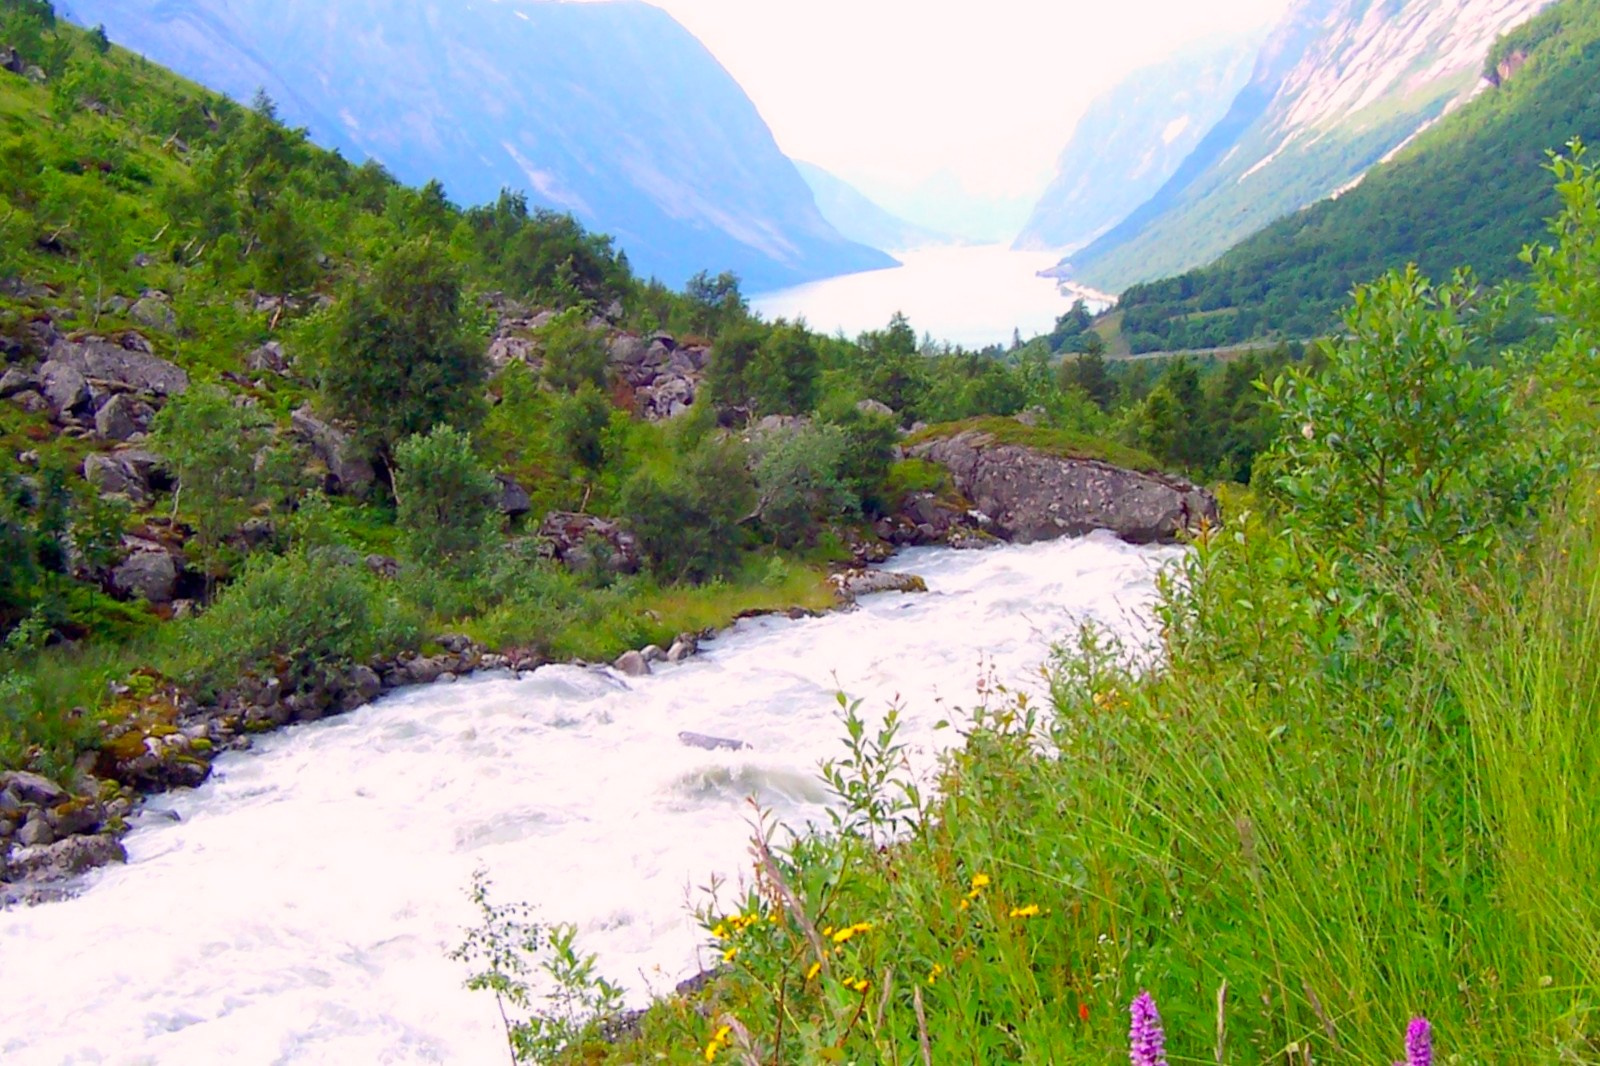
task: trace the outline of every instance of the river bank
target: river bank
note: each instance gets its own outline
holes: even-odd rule
[[[0,915],[0,958],[74,975],[65,985],[46,983],[8,1001],[0,1030],[19,1034],[0,1048],[10,1062],[49,1062],[105,1050],[105,1033],[135,1033],[124,1055],[166,1062],[229,1054],[239,1061],[492,1061],[503,1052],[491,1007],[459,988],[463,974],[443,957],[472,918],[464,893],[473,867],[489,869],[499,898],[531,900],[546,919],[575,921],[583,944],[639,1003],[710,961],[684,905],[703,885],[735,883],[746,864],[750,796],[792,826],[826,821],[827,798],[815,762],[838,752],[837,690],[861,697],[872,714],[900,699],[920,773],[958,736],[937,726],[974,702],[985,676],[1027,686],[1053,641],[1091,619],[1145,641],[1156,570],[1180,549],[1133,547],[1105,535],[974,552],[912,548],[885,568],[926,577],[927,595],[866,597],[859,610],[794,620],[779,616],[742,621],[685,662],[637,679],[567,666],[544,667],[517,680],[505,672],[394,692],[354,712],[257,738],[253,752],[222,754],[205,786],[163,797],[126,842],[132,863],[96,872],[91,890],[68,902]],[[682,731],[741,740],[745,750],[704,751],[679,740]]]

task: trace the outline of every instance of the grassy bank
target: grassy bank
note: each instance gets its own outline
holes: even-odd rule
[[[1314,369],[1291,369],[1269,390],[1279,435],[1257,468],[1257,490],[1200,540],[1161,594],[1162,663],[1148,671],[1094,630],[1062,637],[1047,707],[995,686],[983,692],[931,798],[907,779],[891,716],[880,729],[850,710],[844,754],[823,772],[841,807],[836,827],[783,848],[759,839],[749,896],[701,915],[725,968],[705,989],[658,1003],[623,1044],[568,1042],[568,1053],[587,1062],[1107,1063],[1128,1053],[1129,1003],[1149,991],[1166,1019],[1171,1063],[1385,1063],[1403,1059],[1410,1020],[1430,1019],[1439,1063],[1600,1064],[1600,730],[1600,492],[1594,436],[1600,307],[1591,283],[1600,254],[1600,175],[1578,156],[1555,164],[1566,209],[1553,223],[1554,246],[1531,249],[1538,299],[1558,326],[1554,340],[1483,366],[1474,356],[1494,325],[1493,302],[1468,278],[1437,286],[1409,271],[1363,287]]]

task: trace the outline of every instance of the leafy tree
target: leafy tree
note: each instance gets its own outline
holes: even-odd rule
[[[92,49],[99,55],[105,55],[110,51],[111,43],[103,24],[98,24],[88,32],[87,39]]]
[[[1074,387],[1080,389],[1102,410],[1109,410],[1115,402],[1118,394],[1118,384],[1111,376],[1102,353],[1102,345],[1092,348],[1086,347],[1078,354],[1064,359],[1060,365],[1060,380],[1063,387]]]
[[[553,429],[565,455],[591,481],[604,466],[607,458],[606,445],[606,431],[609,426],[613,409],[608,399],[591,383],[584,381],[575,392],[558,400],[553,420]]]
[[[750,364],[746,378],[750,400],[757,413],[798,415],[809,412],[816,406],[820,374],[819,353],[810,333],[800,321],[792,324],[780,320],[762,343]]]
[[[331,349],[322,368],[322,389],[334,414],[358,423],[364,438],[388,464],[398,441],[441,424],[469,430],[483,418],[486,369],[483,340],[470,331],[463,313],[459,272],[441,247],[427,240],[400,245],[378,262],[371,278],[351,285],[333,314]]]
[[[744,450],[734,442],[707,437],[684,458],[676,471],[665,473],[647,469],[638,472],[623,486],[622,507],[625,522],[637,539],[654,572],[664,580],[700,582],[730,572],[737,561],[742,540],[739,525],[750,518],[756,498]]]
[[[397,518],[408,558],[427,567],[460,568],[470,564],[476,555],[494,538],[498,521],[496,510],[499,488],[494,476],[477,460],[469,435],[443,423],[426,434],[413,435],[400,442],[395,450],[394,486]]]
[[[259,409],[238,404],[225,389],[212,385],[199,385],[170,400],[152,422],[152,443],[177,483],[175,507],[193,521],[199,556],[209,576],[219,576],[224,568],[224,544],[259,506],[274,507],[293,483],[293,457],[277,443],[272,419]]]
[[[709,337],[720,337],[732,327],[749,318],[748,304],[742,294],[738,277],[730,272],[724,272],[713,278],[703,270],[688,281],[684,289],[688,331]]]
[[[758,499],[755,509],[762,527],[780,547],[796,548],[813,543],[820,524],[859,511],[860,499],[843,476],[848,442],[844,431],[836,426],[822,424],[779,435],[766,446],[755,469]]]
[[[589,328],[587,311],[581,307],[572,307],[556,316],[540,330],[539,336],[542,343],[542,379],[547,386],[559,392],[573,394],[586,385],[595,390],[604,389],[610,352],[604,334]]]
[[[1474,364],[1475,345],[1492,326],[1474,278],[1460,271],[1450,284],[1435,286],[1413,266],[1357,289],[1345,318],[1346,336],[1323,344],[1326,364],[1319,373],[1295,367],[1274,382],[1270,400],[1284,430],[1266,461],[1270,486],[1289,507],[1287,518],[1331,541],[1373,551],[1397,544],[1440,547],[1471,542],[1525,506],[1538,462],[1533,441],[1515,437],[1514,394],[1502,369]]]
[[[718,334],[712,348],[705,381],[705,391],[717,407],[724,411],[751,407],[756,375],[756,368],[769,328],[754,320],[739,320],[729,325]]]

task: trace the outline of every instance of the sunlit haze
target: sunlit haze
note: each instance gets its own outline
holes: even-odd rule
[[[1281,14],[1287,0],[1122,0],[1108,4],[999,0],[972,3],[920,0],[655,0],[698,37],[749,93],[789,156],[818,164],[855,184],[887,206],[928,226],[951,228],[953,219],[932,216],[939,203],[970,197],[979,216],[984,202],[1004,216],[1024,216],[1051,175],[1056,158],[1090,99],[1133,71],[1201,40],[1263,28]]]

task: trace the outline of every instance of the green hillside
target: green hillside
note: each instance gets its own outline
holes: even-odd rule
[[[1122,295],[1123,332],[1134,352],[1206,348],[1257,338],[1304,338],[1328,331],[1352,286],[1410,261],[1436,277],[1465,262],[1489,280],[1518,275],[1520,247],[1558,205],[1541,164],[1573,137],[1600,137],[1600,2],[1567,0],[1504,38],[1487,61],[1490,73],[1503,66],[1510,76],[1431,128],[1393,160],[1372,170],[1359,186],[1280,221],[1235,247],[1215,263],[1178,276],[1132,287]]]

